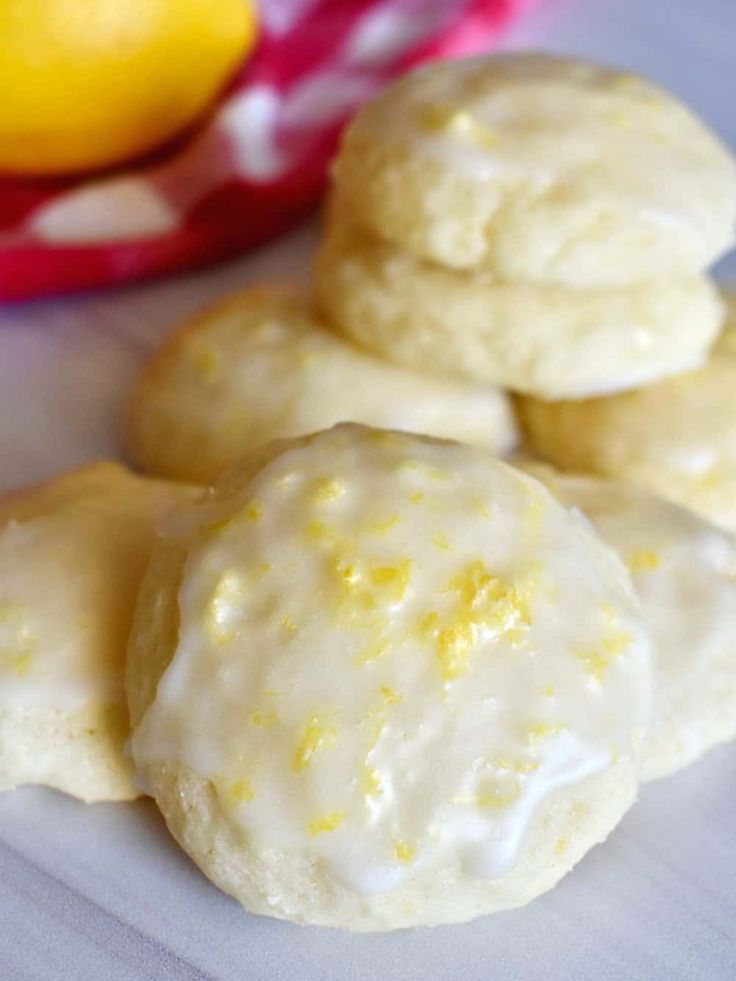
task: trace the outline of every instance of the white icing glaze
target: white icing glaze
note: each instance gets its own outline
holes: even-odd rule
[[[123,675],[126,643],[135,597],[148,557],[156,517],[179,495],[190,491],[136,478],[117,465],[98,463],[0,502],[0,711],[18,711],[48,708],[71,712],[91,704],[124,704]]]
[[[733,673],[736,662],[736,538],[690,512],[643,491],[596,479],[546,474],[533,468],[562,500],[581,509],[604,540],[616,549],[630,570],[655,647],[652,735],[652,753],[684,766],[709,747],[709,731],[717,715],[735,715]]]
[[[621,563],[539,485],[479,450],[342,425],[284,453],[226,499],[198,507],[179,596],[179,646],[132,741],[138,762],[180,761],[212,780],[223,805],[256,845],[320,858],[339,881],[366,895],[393,889],[418,869],[456,862],[475,877],[499,877],[513,865],[540,801],[556,790],[607,768],[617,753],[630,754],[648,717],[649,646]]]

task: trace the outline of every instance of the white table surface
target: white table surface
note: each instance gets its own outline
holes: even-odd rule
[[[0,981],[120,981],[148,979],[243,979],[429,981],[572,981],[576,979],[651,981],[736,979],[736,747],[724,747],[684,773],[643,790],[639,802],[603,847],[596,848],[555,890],[523,909],[456,927],[367,936],[298,927],[248,915],[206,881],[171,840],[152,803],[89,806],[37,787],[0,795]],[[125,392],[143,357],[173,323],[204,303],[254,279],[275,274],[305,276],[315,230],[310,225],[249,257],[187,278],[92,296],[2,308],[0,321],[0,489],[9,488],[88,460],[116,454],[118,417]],[[736,148],[736,0],[543,0],[543,6],[506,40],[510,47],[537,47],[588,56],[647,73],[681,94]],[[736,280],[736,262],[724,263],[718,274]]]

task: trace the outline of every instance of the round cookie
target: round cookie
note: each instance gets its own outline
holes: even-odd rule
[[[539,454],[564,470],[592,473],[637,483],[692,509],[725,528],[736,530],[736,410],[733,403],[736,390],[736,301],[727,295],[728,315],[725,328],[709,361],[699,370],[659,382],[646,388],[608,398],[550,403],[529,399],[518,399],[519,413],[530,444]]]
[[[517,427],[506,394],[476,383],[430,378],[380,361],[321,327],[298,292],[284,288],[265,287],[248,290],[222,302],[172,334],[144,370],[128,411],[126,440],[130,456],[147,472],[207,484],[245,452],[272,438],[301,435],[347,420],[453,438],[483,446],[502,455],[514,445]]]
[[[707,278],[696,275],[616,289],[582,290],[500,282],[489,270],[470,273],[427,263],[358,228],[339,199],[330,208],[325,236],[316,263],[316,289],[319,306],[336,330],[386,358],[426,372],[445,373],[495,384],[544,398],[578,398],[625,389],[700,365],[719,329],[723,313],[715,290]]]
[[[615,549],[629,568],[655,648],[652,726],[644,757],[643,780],[649,780],[668,775],[692,763],[713,746],[736,738],[736,538],[690,511],[634,487],[599,479],[558,474],[541,464],[524,466],[525,470],[540,479],[564,504],[581,509],[604,541]]]
[[[552,886],[596,843],[604,839],[634,799],[639,771],[639,746],[649,721],[650,647],[628,576],[618,558],[539,484],[478,448],[343,424],[313,437],[273,445],[238,467],[220,487],[163,530],[142,588],[130,643],[127,678],[134,759],[176,838],[211,879],[251,911],[305,923],[372,931],[459,921],[527,902]]]
[[[703,270],[733,244],[736,215],[736,168],[729,152],[706,126],[672,96],[644,79],[567,58],[525,53],[438,62],[409,73],[359,110],[347,129],[333,172],[360,223],[418,256],[458,269],[489,268],[505,279],[585,288],[618,286],[647,279],[676,277]]]
[[[87,801],[132,799],[140,795],[124,747],[129,729],[123,677],[126,645],[137,591],[148,560],[157,518],[175,503],[191,497],[191,489],[137,478],[116,464],[100,462],[0,499],[0,790],[24,784],[47,784]]]

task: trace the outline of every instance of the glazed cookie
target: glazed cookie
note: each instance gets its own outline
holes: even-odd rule
[[[629,578],[617,557],[537,483],[478,448],[343,424],[306,439],[275,444],[233,472],[220,488],[164,530],[142,588],[129,650],[128,683],[134,760],[178,840],[208,876],[251,911],[303,922],[371,931],[458,921],[525,903],[551,887],[596,843],[605,838],[635,798],[640,742],[649,720],[650,648]]]
[[[383,363],[323,329],[309,311],[305,298],[293,289],[267,287],[248,290],[220,304],[173,333],[146,368],[134,394],[128,415],[126,438],[129,454],[147,472],[203,483],[212,482],[224,468],[253,447],[272,438],[299,435],[349,420],[455,438],[503,453],[515,443],[516,426],[507,396],[494,388],[473,383],[439,380]]]
[[[505,279],[588,288],[617,286],[652,278],[672,278],[701,271],[733,244],[736,215],[736,167],[728,151],[700,121],[671,95],[644,79],[573,60],[541,54],[508,54],[438,62],[409,73],[359,110],[345,134],[333,172],[338,185],[348,195],[355,214],[366,227],[423,258],[461,269],[488,267]]]
[[[715,745],[736,738],[736,538],[687,510],[637,488],[598,479],[557,474],[546,467],[532,464],[524,469],[541,479],[562,502],[580,509],[591,521],[603,540],[617,551],[630,570],[655,649],[653,713],[652,728],[645,754],[643,779],[650,780],[670,774],[690,764]]]
[[[425,372],[445,373],[498,385],[544,398],[578,398],[630,388],[695,367],[703,361],[722,321],[722,308],[714,288],[705,277],[695,275],[616,289],[585,290],[503,283],[489,271],[470,273],[427,263],[362,230],[352,222],[341,202],[329,209],[326,234],[316,261],[316,298],[326,318],[338,330],[375,353]]]
[[[519,399],[519,411],[530,443],[538,453],[565,470],[592,473],[635,482],[696,511],[717,524],[736,531],[736,410],[733,403],[736,390],[736,301],[727,296],[729,311],[726,326],[710,360],[699,370],[630,393],[579,402],[544,403],[533,399]]]
[[[131,799],[139,795],[124,748],[129,729],[123,682],[125,649],[137,590],[148,560],[156,519],[175,502],[190,498],[192,492],[182,485],[173,487],[135,477],[116,464],[95,464],[0,499],[0,790],[24,784],[47,784],[87,801]]]

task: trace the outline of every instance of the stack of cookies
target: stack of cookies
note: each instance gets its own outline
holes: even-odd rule
[[[720,328],[722,308],[704,269],[732,244],[736,211],[736,174],[731,156],[705,126],[669,94],[639,78],[578,62],[540,55],[510,55],[434,65],[408,75],[359,112],[346,132],[334,169],[335,189],[317,269],[317,296],[333,327],[372,351],[416,369],[485,381],[543,399],[581,398],[632,388],[700,365]]]
[[[615,827],[635,799],[639,783],[674,772],[736,734],[736,496],[736,326],[703,270],[731,244],[736,213],[736,169],[719,141],[672,97],[641,79],[558,58],[524,54],[434,65],[407,76],[358,113],[341,146],[313,296],[287,285],[250,289],[174,332],[143,372],[127,415],[126,440],[135,463],[149,473],[208,486],[207,490],[133,476],[117,465],[97,464],[0,501],[0,789],[40,781],[90,800],[154,796],[173,834],[209,878],[250,910],[297,922],[371,930],[454,922],[524,904],[550,888]],[[510,389],[532,446],[563,468],[590,474],[570,477],[524,457],[505,464],[517,433]]]
[[[142,469],[178,479],[209,483],[233,460],[267,438],[300,435],[346,420],[457,439],[505,454],[513,448],[518,432],[506,390],[537,400],[582,400],[639,388],[702,366],[723,325],[724,304],[704,270],[732,244],[736,214],[736,169],[729,153],[694,115],[666,92],[637,77],[562,58],[525,54],[438,63],[409,74],[359,111],[347,130],[334,167],[334,184],[317,259],[313,296],[283,285],[254,289],[230,299],[173,333],[146,370],[132,399],[127,424],[128,451]]]

